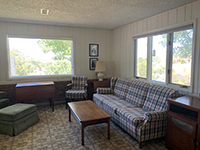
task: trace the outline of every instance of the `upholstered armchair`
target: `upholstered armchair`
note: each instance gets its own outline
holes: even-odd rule
[[[3,91],[0,91],[0,109],[6,107],[10,105],[10,102],[8,98],[4,98],[7,96],[7,93]]]
[[[67,109],[68,102],[71,101],[83,100],[87,99],[87,77],[83,76],[73,76],[71,79],[71,83],[68,84],[66,88],[66,107]]]

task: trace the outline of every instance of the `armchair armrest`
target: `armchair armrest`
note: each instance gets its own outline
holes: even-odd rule
[[[66,90],[72,89],[71,88],[73,84],[72,83],[69,83],[68,85],[67,83]]]
[[[5,98],[7,95],[8,94],[4,91],[0,91],[0,99]]]
[[[112,94],[113,92],[114,91],[109,88],[97,88],[97,94]]]
[[[84,90],[87,91],[88,84],[85,84],[84,86]]]
[[[152,111],[150,112],[146,112],[144,115],[144,120],[147,121],[157,121],[166,120],[167,118],[167,111]]]

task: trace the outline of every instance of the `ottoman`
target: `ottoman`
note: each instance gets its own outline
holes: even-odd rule
[[[38,122],[39,122],[39,117],[37,111],[37,106],[33,104],[23,104],[19,103],[0,109],[0,134],[4,134],[12,136],[18,135],[19,134],[30,127]]]

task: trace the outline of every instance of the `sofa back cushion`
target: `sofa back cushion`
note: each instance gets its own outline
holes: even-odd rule
[[[132,82],[132,80],[125,78],[118,78],[117,82],[116,82],[114,90],[114,94],[121,99],[125,99],[126,96],[128,92],[129,87]]]
[[[125,100],[130,103],[137,106],[142,107],[146,98],[148,89],[150,85],[151,84],[147,83],[137,80],[133,80],[133,81],[130,86]]]
[[[114,90],[116,82],[118,78],[116,77],[112,77],[110,81],[110,89],[113,90]]]
[[[174,93],[178,92],[176,91],[175,90],[164,87],[157,85],[150,85],[148,90],[147,95],[143,108],[149,111],[163,111],[167,110],[167,105],[166,98],[168,98],[172,96],[173,95],[174,97]]]

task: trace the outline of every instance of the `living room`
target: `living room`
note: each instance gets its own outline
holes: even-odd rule
[[[99,44],[99,49],[98,60],[104,61],[106,68],[104,78],[109,79],[114,76],[130,78],[132,79],[137,77],[137,72],[135,68],[137,63],[134,48],[133,46],[135,39],[159,33],[167,33],[183,27],[192,27],[194,36],[193,37],[193,44],[190,85],[186,87],[174,86],[167,83],[162,85],[166,87],[172,87],[177,90],[192,96],[199,97],[200,89],[200,82],[199,77],[200,68],[198,64],[200,63],[200,43],[198,42],[200,38],[200,25],[199,21],[200,15],[199,11],[200,5],[200,0],[195,1],[186,1],[185,4],[180,3],[180,6],[175,7],[166,11],[162,11],[149,17],[141,18],[135,21],[126,21],[131,18],[125,18],[126,23],[123,23],[123,19],[120,20],[121,23],[116,26],[112,24],[108,25],[101,24],[94,26],[92,20],[90,24],[84,24],[79,20],[75,20],[78,24],[71,22],[65,23],[48,21],[48,16],[42,16],[38,21],[37,18],[38,13],[33,20],[20,18],[8,17],[1,11],[0,20],[0,91],[6,91],[11,103],[12,104],[16,103],[15,87],[17,83],[29,82],[50,81],[55,82],[56,90],[56,94],[55,103],[65,99],[64,91],[66,86],[71,80],[71,75],[80,75],[87,76],[89,81],[90,80],[98,79],[95,71],[90,69],[90,60],[89,49],[89,44]],[[8,37],[42,38],[69,39],[73,41],[73,53],[72,74],[68,75],[63,75],[32,77],[14,77],[10,76],[10,70],[8,43]],[[41,108],[39,116],[45,115],[46,117],[54,115],[64,113],[68,113],[68,110],[63,109],[62,105],[56,105],[53,113],[49,107]],[[63,123],[68,129],[72,128],[74,132],[79,126],[76,121],[72,121],[74,126],[68,124],[68,116],[58,116],[64,120]],[[131,141],[135,144],[134,140],[129,140],[127,148],[137,149],[138,145],[132,148],[129,141]],[[99,149],[92,146],[88,139],[85,144],[90,143],[90,149]],[[111,145],[111,149],[116,149],[117,147],[106,141],[106,144]],[[107,127],[103,125],[104,126],[97,126],[98,131]],[[153,82],[148,73],[147,82]],[[18,13],[22,11],[21,5],[17,5],[16,9],[21,9]],[[94,130],[91,125],[87,135]],[[9,145],[13,145],[13,138],[12,141],[7,141]],[[121,15],[118,7],[116,15]],[[7,7],[6,2],[2,2],[3,6]],[[154,149],[158,148],[160,143],[158,145],[150,149]],[[87,147],[82,147],[79,145],[78,149],[84,148],[87,149]],[[49,15],[54,12],[50,8]],[[118,133],[125,134],[121,129]],[[119,128],[113,125],[113,130]],[[54,146],[46,149],[56,149]],[[45,143],[53,142],[48,139]],[[30,149],[34,149],[33,142]],[[23,4],[23,2],[16,1],[14,2]],[[11,146],[9,146],[4,149],[11,149]],[[30,132],[37,127],[32,127]],[[56,116],[54,116],[50,119],[56,119]],[[148,142],[144,147],[147,149]],[[149,146],[154,145],[152,141]],[[29,11],[23,12],[25,15]],[[139,17],[139,12],[135,12]],[[147,72],[152,71],[147,68]],[[108,18],[105,23],[110,21]],[[99,145],[104,144],[102,141]],[[129,139],[132,137],[127,137],[125,138]],[[43,8],[38,8],[39,11]],[[82,5],[86,7],[88,5]],[[92,19],[95,16],[91,16]],[[157,84],[161,84],[159,81]],[[98,137],[92,137],[95,139]],[[58,143],[62,143],[60,140]],[[72,143],[66,143],[70,145]],[[173,1],[168,1],[169,3]],[[6,136],[6,138],[11,139]],[[107,138],[99,136],[102,138]]]

